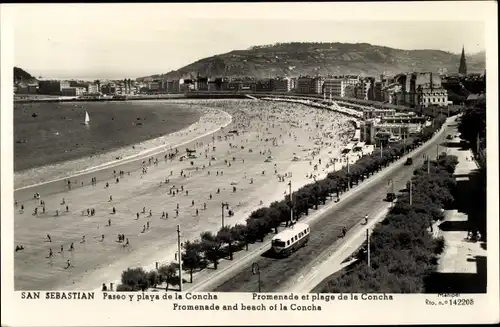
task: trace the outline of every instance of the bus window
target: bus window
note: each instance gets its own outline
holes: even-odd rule
[[[290,241],[288,239],[287,244],[287,246],[290,245]]]

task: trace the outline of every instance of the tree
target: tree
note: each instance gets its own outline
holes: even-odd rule
[[[184,248],[184,252],[182,256],[183,263],[183,267],[189,269],[190,273],[190,284],[193,280],[193,271],[201,267],[202,261],[201,252],[202,254],[202,244],[198,241],[190,242],[192,241],[186,241],[183,246]]]
[[[234,238],[234,234],[231,231],[231,227],[229,226],[223,226],[218,232],[216,237],[220,243],[227,244],[229,252],[229,256],[230,260],[233,260],[233,248],[234,242],[237,240]]]
[[[169,285],[177,274],[178,269],[178,265],[176,263],[172,262],[170,264],[166,265],[162,265],[158,268],[158,272],[159,274],[166,283],[166,289],[168,292]]]
[[[145,271],[141,266],[137,268],[129,268],[122,272],[121,279],[121,283],[129,287],[135,291],[138,290],[146,290],[149,286],[147,275]]]
[[[220,251],[221,245],[217,237],[210,232],[203,232],[201,235],[201,241],[202,249],[206,258],[213,263],[215,269],[217,269],[218,261],[220,255]]]
[[[147,273],[146,277],[150,286],[155,287],[158,285],[159,277],[159,275],[157,271],[156,270],[152,270]]]
[[[235,236],[233,236],[236,241],[245,245],[246,251],[248,251],[248,247],[249,239],[247,230],[248,230],[247,226],[241,224],[237,224],[231,228],[231,232]]]

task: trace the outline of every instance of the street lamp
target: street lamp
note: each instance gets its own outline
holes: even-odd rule
[[[223,203],[225,202],[221,202],[221,213],[222,227],[224,227],[224,207],[228,208],[226,207],[228,207],[228,203],[227,202]]]
[[[258,275],[258,291],[260,294],[261,290],[261,283],[260,268],[258,264],[259,263],[254,262],[252,265],[252,271],[253,275]]]
[[[293,203],[292,192],[291,179],[288,184],[289,188],[290,200],[290,223],[293,224]]]

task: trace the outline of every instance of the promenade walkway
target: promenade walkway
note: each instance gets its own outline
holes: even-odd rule
[[[438,262],[438,273],[433,276],[428,288],[428,292],[449,293],[467,293],[486,292],[486,243],[481,241],[475,242],[467,240],[468,231],[474,228],[475,224],[468,215],[475,206],[471,199],[471,185],[470,176],[478,167],[476,161],[472,160],[473,155],[471,150],[465,150],[458,147],[451,146],[446,148],[447,154],[458,156],[458,163],[455,173],[458,191],[456,197],[455,202],[461,205],[455,209],[444,211],[445,219],[434,230],[434,236],[443,236],[445,241],[445,249]],[[459,140],[455,139],[450,144],[458,144]]]

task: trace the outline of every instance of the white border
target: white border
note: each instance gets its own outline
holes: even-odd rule
[[[170,311],[172,301],[148,302],[136,302],[132,308],[131,302],[109,301],[52,301],[48,300],[22,301],[18,293],[13,292],[13,173],[12,77],[13,57],[13,44],[12,5],[0,5],[1,35],[1,172],[1,192],[3,205],[1,209],[2,251],[1,259],[2,275],[2,325],[23,326],[48,325],[55,326],[84,325],[172,325],[297,324],[399,324],[422,323],[486,323],[499,321],[498,228],[498,119],[498,83],[497,2],[434,2],[385,3],[273,3],[247,4],[243,3],[213,4],[118,4],[122,6],[134,6],[139,14],[157,10],[161,6],[168,6],[168,10],[180,19],[188,14],[191,18],[234,19],[248,19],[258,17],[264,19],[298,19],[373,20],[381,21],[396,20],[444,21],[484,21],[486,34],[488,114],[488,236],[490,241],[488,248],[488,295],[464,296],[476,300],[475,306],[437,307],[425,306],[425,299],[437,300],[435,296],[423,295],[395,295],[395,301],[335,301],[322,304],[323,312],[282,311],[278,313],[254,311],[221,312],[199,311],[195,313],[184,311]],[[252,294],[219,294],[218,305],[234,303],[259,304],[251,299]],[[112,6],[108,4],[94,4],[93,6]],[[64,6],[82,6],[77,3]]]

